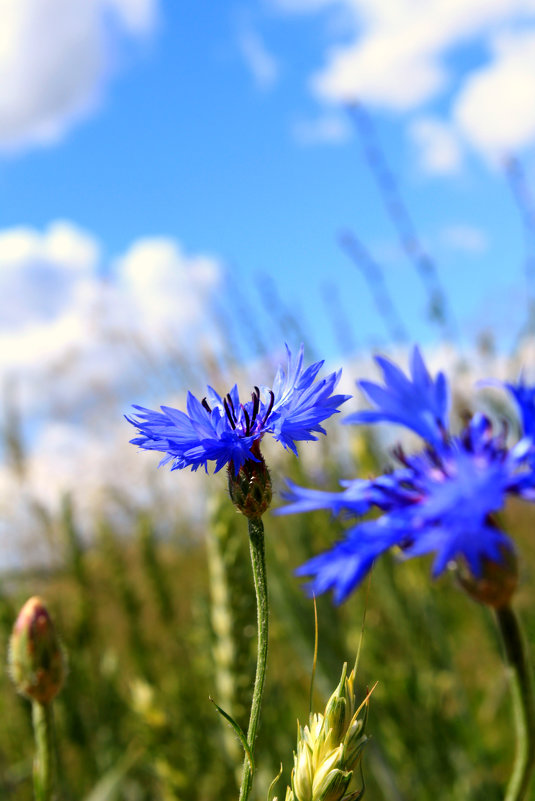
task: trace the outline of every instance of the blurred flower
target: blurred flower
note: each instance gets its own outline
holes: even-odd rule
[[[279,366],[272,388],[255,386],[249,401],[241,404],[236,384],[224,398],[209,386],[206,398],[200,401],[190,392],[187,399],[187,413],[163,405],[160,413],[136,405],[137,415],[125,418],[138,429],[140,435],[130,441],[144,449],[166,453],[160,464],[172,462],[172,470],[189,467],[195,471],[202,465],[207,471],[209,461],[215,462],[215,473],[226,465],[231,466],[236,476],[245,463],[262,461],[257,444],[267,432],[297,455],[296,441],[317,440],[315,433],[325,433],[321,423],[335,413],[350,396],[332,394],[340,379],[341,371],[332,373],[322,380],[315,380],[324,361],[317,362],[303,369],[303,345],[295,360],[287,346],[288,363],[286,371]]]
[[[385,389],[363,381],[361,385],[378,408],[350,416],[349,422],[398,422],[418,433],[429,443],[421,452],[408,456],[400,446],[393,452],[399,465],[393,471],[375,479],[343,482],[344,491],[336,493],[307,489],[291,484],[284,496],[291,503],[279,513],[299,512],[323,508],[357,517],[376,507],[384,513],[376,519],[363,521],[349,529],[346,537],[329,551],[314,558],[298,569],[298,575],[313,576],[307,588],[316,595],[333,589],[335,601],[342,602],[367,573],[376,558],[395,545],[408,557],[434,552],[433,576],[438,576],[450,563],[462,563],[476,581],[489,578],[489,564],[510,566],[514,546],[508,536],[498,528],[493,515],[503,507],[508,493],[535,502],[534,442],[526,435],[512,447],[507,448],[505,426],[495,434],[489,418],[475,414],[458,437],[448,432],[446,416],[448,391],[443,374],[432,380],[416,347],[412,355],[412,381],[395,365],[382,357],[377,360],[385,376]],[[495,606],[504,603],[507,599],[501,590],[496,597]],[[510,594],[515,584],[503,581]]]
[[[345,422],[352,423],[371,423],[387,421],[405,426],[418,434],[433,445],[442,442],[444,432],[447,427],[448,404],[448,390],[446,378],[443,373],[439,373],[435,381],[431,377],[416,346],[412,351],[410,368],[412,380],[406,377],[399,367],[384,357],[376,357],[376,362],[382,369],[385,382],[385,388],[368,381],[360,381],[359,386],[377,409],[363,410],[349,416]]]
[[[522,376],[517,384],[505,383],[503,386],[511,393],[515,400],[520,411],[522,428],[524,435],[535,438],[535,386],[530,386],[525,384]]]
[[[64,681],[66,669],[64,654],[53,623],[44,602],[35,595],[27,601],[22,608],[14,625],[9,645],[8,663],[12,679],[20,693],[42,704],[49,704],[60,690]]]

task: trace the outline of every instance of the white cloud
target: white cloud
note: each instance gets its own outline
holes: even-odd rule
[[[60,408],[64,415],[90,403],[100,391],[117,398],[141,379],[140,350],[155,366],[165,359],[169,344],[190,354],[195,352],[196,342],[213,335],[208,311],[213,297],[221,285],[221,267],[214,257],[185,254],[177,241],[162,238],[139,240],[110,267],[106,281],[99,277],[100,250],[96,240],[68,222],[53,223],[44,233],[29,229],[16,229],[0,233],[0,380],[19,381],[26,411]]]
[[[452,47],[487,33],[497,24],[506,23],[534,6],[524,0],[430,0],[424,4],[415,0],[393,3],[388,0],[345,0],[354,14],[357,31],[351,43],[333,47],[328,54],[326,66],[314,76],[312,83],[313,90],[321,99],[338,102],[358,99],[395,110],[415,108],[435,96],[444,89],[450,77],[443,57]]]
[[[485,252],[489,245],[486,233],[481,229],[475,226],[463,223],[447,226],[441,233],[441,240],[450,248],[467,253],[478,254]]]
[[[455,103],[453,113],[458,127],[470,144],[492,158],[500,157],[529,143],[535,138],[535,30],[497,36],[493,43],[494,56],[491,63],[468,77]]]
[[[265,89],[270,88],[275,84],[279,76],[279,66],[277,61],[273,54],[269,52],[264,42],[259,35],[259,34],[250,28],[247,28],[242,30],[239,36],[239,44],[242,55],[246,63],[258,86]]]
[[[172,402],[174,390],[184,391],[180,382],[180,369],[187,363],[199,364],[216,358],[222,343],[212,327],[212,302],[221,289],[223,269],[213,256],[186,253],[175,239],[165,238],[137,240],[102,273],[99,241],[71,223],[64,221],[51,224],[44,232],[24,227],[0,232],[0,402],[6,389],[21,416],[26,448],[24,493],[16,485],[17,478],[6,464],[0,464],[1,518],[10,519],[10,525],[32,529],[32,505],[36,501],[56,511],[63,492],[73,492],[79,511],[94,511],[120,497],[128,508],[139,508],[155,502],[174,506],[178,501],[187,516],[198,517],[206,507],[203,497],[204,484],[183,477],[178,488],[175,476],[155,469],[159,458],[139,454],[128,442],[134,431],[122,417],[132,403]],[[0,524],[0,542],[5,532]]]
[[[313,120],[300,120],[296,122],[293,127],[293,133],[297,142],[303,145],[312,145],[325,143],[338,144],[348,140],[352,133],[351,126],[346,116],[334,113],[327,113]]]
[[[81,117],[85,115],[98,104],[105,84],[112,70],[113,49],[119,35],[127,34],[139,36],[149,34],[156,22],[157,0],[40,0],[2,0],[1,9],[2,24],[0,28],[0,149],[9,150],[37,143],[55,142]]]
[[[408,30],[401,37],[396,30],[372,35],[354,45],[332,48],[328,54],[328,66],[312,77],[311,86],[313,92],[321,101],[340,102],[350,102],[355,100],[397,110],[410,109],[425,101],[443,87],[446,76],[442,67],[427,50],[417,48]]]
[[[370,0],[271,0],[284,13],[310,13],[328,10],[335,17],[343,9],[346,15],[346,29],[325,51],[323,65],[309,78],[310,91],[322,105],[361,101],[373,108],[383,108],[405,116],[440,98],[451,105],[443,121],[432,120],[426,115],[412,123],[412,134],[422,147],[421,159],[424,167],[433,172],[447,172],[456,168],[460,160],[459,144],[468,143],[483,155],[492,157],[533,142],[535,133],[535,1],[530,0]],[[489,51],[490,63],[466,67],[456,57],[456,49],[472,47],[482,63]]]
[[[409,133],[418,148],[421,165],[426,172],[436,174],[448,174],[459,170],[462,160],[462,153],[460,140],[453,127],[437,119],[430,117],[419,117],[409,126]]]
[[[76,293],[82,281],[91,277],[95,266],[98,262],[98,247],[94,240],[73,226],[60,222],[52,225],[44,236],[31,229],[18,228],[0,232],[0,336],[15,331],[22,332],[29,325],[36,327],[56,323],[58,318],[74,301]],[[9,355],[12,359],[15,353],[9,348]]]

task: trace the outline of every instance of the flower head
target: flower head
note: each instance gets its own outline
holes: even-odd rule
[[[21,609],[13,628],[10,640],[8,660],[11,676],[19,692],[29,698],[44,704],[50,703],[60,690],[64,681],[66,670],[65,657],[54,626],[44,602],[35,595],[27,601]]]
[[[325,433],[321,423],[339,410],[338,407],[351,396],[332,394],[340,379],[341,370],[317,381],[317,375],[324,362],[318,362],[304,369],[303,364],[303,345],[294,360],[287,346],[288,365],[286,370],[279,366],[272,388],[255,386],[250,399],[242,404],[236,384],[224,398],[210,387],[201,402],[190,392],[187,398],[187,413],[164,405],[159,412],[135,405],[136,415],[125,418],[138,429],[139,435],[130,441],[143,449],[159,451],[165,454],[160,464],[171,463],[171,470],[189,468],[194,471],[203,466],[207,471],[209,462],[215,462],[215,473],[226,465],[230,466],[236,476],[246,462],[260,462],[258,444],[265,434],[270,434],[285,447],[297,454],[296,441],[317,440],[316,433]]]
[[[376,361],[382,370],[385,382],[385,388],[368,381],[359,381],[359,386],[377,408],[370,410],[362,410],[346,418],[346,423],[363,423],[392,422],[408,427],[429,442],[434,444],[442,441],[444,431],[447,427],[447,420],[449,400],[447,382],[444,374],[440,372],[434,381],[430,376],[419,350],[416,346],[411,353],[411,377],[409,378],[391,361],[383,357],[376,357]]]
[[[342,602],[364,577],[377,557],[395,545],[408,557],[434,553],[433,575],[438,576],[451,563],[463,563],[476,581],[482,578],[489,563],[500,564],[508,561],[506,555],[513,551],[513,542],[498,527],[493,515],[504,506],[506,495],[512,494],[535,501],[535,471],[532,466],[534,447],[531,437],[525,436],[511,448],[507,448],[504,428],[495,433],[489,418],[477,413],[469,422],[459,437],[449,433],[445,416],[447,389],[445,379],[432,381],[420,357],[413,354],[419,364],[420,380],[413,369],[413,382],[409,381],[396,366],[384,359],[379,360],[390,386],[375,395],[375,402],[380,408],[372,412],[374,421],[385,420],[399,422],[422,435],[428,444],[423,450],[413,455],[406,455],[400,446],[393,452],[398,465],[393,471],[375,479],[345,482],[343,492],[333,493],[306,489],[291,485],[285,496],[291,504],[279,511],[286,513],[324,508],[358,517],[375,507],[384,513],[376,519],[359,522],[348,530],[346,538],[329,551],[310,560],[297,571],[299,575],[311,576],[310,591],[317,594],[333,589],[335,601]],[[371,418],[360,413],[349,418],[356,422],[369,422]],[[416,387],[419,383],[425,388],[418,403]],[[401,386],[405,392],[405,405],[401,399]]]
[[[522,428],[524,435],[535,438],[535,386],[526,385],[521,376],[517,384],[507,383],[503,386],[508,390],[515,400],[520,412]]]

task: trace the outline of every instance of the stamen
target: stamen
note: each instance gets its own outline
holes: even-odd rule
[[[234,422],[237,423],[237,418],[232,399],[230,393],[228,393],[226,397],[228,401],[229,408],[231,409]]]
[[[397,444],[392,450],[393,456],[402,464],[407,467],[410,467],[407,457],[401,444]]]
[[[206,397],[204,397],[202,401],[202,405],[207,411],[207,412],[211,414],[211,408],[208,403]]]
[[[424,450],[430,460],[434,465],[436,467],[446,476],[445,468],[444,470],[444,465],[437,451],[432,447],[428,447]]]
[[[233,430],[237,429],[236,428],[236,425],[230,410],[227,398],[223,399],[223,403],[227,417],[230,423]]]
[[[242,404],[242,410],[246,421],[245,436],[249,436],[251,432],[251,423],[248,412],[247,412],[246,408]]]
[[[274,394],[272,390],[269,390],[270,398],[270,403],[269,403],[267,411],[262,421],[262,425],[264,425],[269,417],[270,414],[272,410],[274,403]]]
[[[256,419],[259,410],[260,398],[260,393],[259,389],[256,385],[254,388],[255,391],[252,394],[253,407],[252,412],[251,422],[251,426],[253,425]]]

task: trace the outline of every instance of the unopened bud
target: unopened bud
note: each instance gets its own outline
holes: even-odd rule
[[[456,563],[456,573],[458,581],[470,597],[479,602],[494,608],[499,608],[507,605],[516,589],[518,581],[518,567],[516,555],[513,549],[505,547],[501,549],[502,562],[491,561],[485,557],[482,561],[482,572],[479,578],[475,577],[464,562]]]
[[[260,518],[269,507],[272,499],[272,487],[269,472],[259,449],[258,442],[254,442],[252,450],[258,461],[248,460],[242,466],[236,476],[232,463],[228,467],[228,481],[229,493],[232,501],[239,511],[248,518]]]
[[[36,596],[29,599],[22,608],[15,622],[9,645],[9,668],[11,677],[20,693],[42,704],[49,704],[60,690],[65,677],[65,664],[63,652],[52,621],[42,600]]]
[[[343,798],[349,784],[353,775],[352,771],[346,771],[336,768],[330,771],[321,777],[321,781],[314,781],[313,798],[319,801],[338,801]]]
[[[328,731],[330,729],[332,741],[338,744],[343,739],[353,713],[353,707],[352,685],[348,687],[348,681],[346,676],[347,670],[347,663],[345,663],[343,669],[340,681],[335,691],[328,700],[325,710],[325,726]]]

